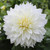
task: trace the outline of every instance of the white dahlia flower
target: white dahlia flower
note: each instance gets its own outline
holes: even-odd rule
[[[45,31],[44,27],[47,22],[46,18],[46,14],[42,14],[42,9],[37,9],[36,6],[32,6],[34,5],[32,4],[28,2],[25,4],[24,3],[19,5],[15,5],[14,9],[10,8],[10,11],[7,11],[7,15],[5,16],[4,17],[4,24],[5,22],[4,27],[5,32],[6,30],[5,34],[7,35],[7,39],[10,39],[11,43],[14,43],[16,47],[18,44],[21,44],[19,45],[26,47],[24,46],[30,47],[34,47],[35,43],[37,42],[41,42],[44,37],[45,32],[46,34],[46,29]]]

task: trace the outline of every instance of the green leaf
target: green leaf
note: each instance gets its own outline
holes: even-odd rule
[[[45,9],[45,14],[46,14],[50,15],[50,10],[49,9]]]
[[[7,7],[5,8],[11,7],[11,5],[12,4],[8,3],[3,4]]]
[[[47,14],[47,19],[50,19],[50,10],[49,9],[45,9],[44,13]]]
[[[4,3],[0,2],[0,7],[4,5],[2,4]]]
[[[46,25],[45,26],[46,28],[50,28],[50,20],[48,20]]]
[[[50,37],[50,28],[46,28],[46,32],[47,31],[45,35],[48,37]]]
[[[3,15],[3,16],[7,14],[6,11],[2,10],[1,11],[1,15]]]

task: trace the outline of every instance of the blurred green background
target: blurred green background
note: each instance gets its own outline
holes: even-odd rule
[[[50,0],[0,0],[0,50],[50,50]],[[26,3],[27,1],[32,3],[32,4],[37,6],[37,8],[42,8],[43,10],[43,12],[41,12],[47,14],[46,18],[47,18],[48,21],[46,25],[45,24],[45,28],[47,31],[45,35],[45,36],[44,40],[40,43],[36,43],[35,47],[33,48],[29,47],[31,48],[29,48],[25,47],[27,48],[22,47],[19,45],[15,47],[14,44],[10,44],[10,40],[6,39],[5,31],[3,29],[4,21],[3,20],[3,16],[7,14],[7,10],[11,9],[10,8],[10,7],[14,8],[15,4],[19,4],[17,5],[24,3],[22,2]]]

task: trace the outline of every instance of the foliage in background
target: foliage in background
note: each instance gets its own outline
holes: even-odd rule
[[[1,30],[0,28],[0,50],[50,50],[50,0],[0,0],[0,24],[1,22],[0,26]],[[43,9],[43,12],[41,12],[47,14],[46,19],[47,17],[48,22],[45,26],[45,28],[47,31],[45,35],[45,36],[44,40],[40,43],[36,43],[35,47],[33,48],[24,48],[19,45],[15,47],[14,44],[10,44],[10,40],[7,40],[6,38],[5,31],[3,29],[4,20],[3,22],[3,16],[7,14],[7,10],[10,10],[10,7],[14,8],[15,4],[19,4],[17,5],[24,3],[22,2],[26,3],[28,1],[32,3],[32,4],[37,6],[37,8],[39,8]]]

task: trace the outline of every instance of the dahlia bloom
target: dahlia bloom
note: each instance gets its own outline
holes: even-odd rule
[[[46,18],[46,14],[42,14],[42,9],[38,9],[37,10],[36,5],[32,6],[34,5],[28,2],[25,4],[24,3],[19,5],[15,5],[15,7],[14,8],[10,8],[10,11],[7,11],[7,15],[5,16],[4,17],[4,23],[5,23],[3,27],[4,27],[5,33],[7,35],[7,39],[10,39],[11,43],[14,43],[16,47],[19,43],[21,46],[27,47],[25,46],[30,47],[35,47],[33,46],[37,43],[35,42],[41,42],[44,37],[44,36],[46,32],[46,29],[45,31],[44,27],[47,22]]]

